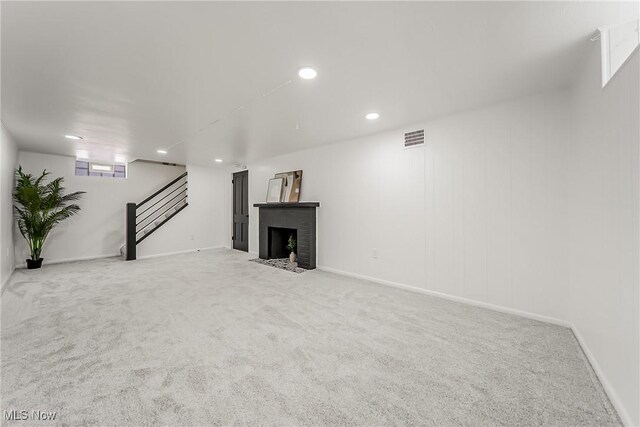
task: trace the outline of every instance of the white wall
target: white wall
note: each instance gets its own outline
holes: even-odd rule
[[[4,127],[1,127],[0,146],[0,250],[0,285],[3,285],[10,276],[14,268],[15,263],[14,258],[14,238],[13,231],[14,227],[13,214],[13,207],[12,197],[14,181],[14,171],[17,166],[18,160],[18,153],[16,144]]]
[[[19,156],[19,162],[27,173],[38,174],[45,168],[54,177],[63,176],[67,191],[86,191],[87,193],[79,203],[82,209],[79,214],[62,224],[52,232],[44,246],[43,255],[46,262],[92,258],[117,255],[124,242],[124,224],[125,206],[127,202],[139,202],[171,180],[184,172],[184,167],[178,167],[139,162],[129,164],[128,179],[74,176],[74,158],[70,157],[21,152]],[[138,257],[142,256],[215,246],[219,245],[216,226],[206,226],[205,218],[210,218],[214,223],[217,216],[217,201],[224,199],[222,182],[216,183],[220,173],[213,170],[209,171],[198,167],[189,167],[189,206],[164,225],[161,229],[141,243],[138,248]],[[29,255],[28,246],[20,235],[17,243],[16,256],[17,262],[20,266]]]
[[[426,173],[427,271],[426,286],[431,290],[561,320],[565,312],[567,271],[566,246],[566,185],[567,95],[565,91],[528,98],[438,120],[427,125]]]
[[[570,294],[568,316],[590,354],[623,418],[628,424],[640,425],[640,389],[639,248],[639,197],[640,193],[639,150],[640,139],[639,122],[639,58],[638,49],[605,87],[601,89],[598,46],[593,44],[572,92],[573,134],[568,150],[569,166],[569,214]]]
[[[249,165],[251,203],[264,201],[268,179],[278,172],[303,169],[302,200],[319,200],[323,206],[318,210],[318,264],[323,267],[375,278],[550,317],[561,318],[565,310],[567,273],[566,244],[566,181],[564,173],[567,132],[567,92],[545,94],[449,117],[426,124],[427,147],[403,150],[401,132],[421,128],[417,126],[269,159]],[[257,251],[257,209],[253,208],[250,217],[250,251]],[[372,257],[375,248],[379,257]]]

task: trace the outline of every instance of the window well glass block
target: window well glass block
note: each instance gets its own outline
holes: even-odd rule
[[[102,162],[96,164],[102,167],[100,168],[92,168],[92,163],[85,160],[75,160],[75,176],[89,176],[113,178],[126,178],[126,170],[127,166],[124,164],[112,164]],[[110,170],[107,172],[101,172],[100,169]],[[95,167],[96,163],[93,164]]]

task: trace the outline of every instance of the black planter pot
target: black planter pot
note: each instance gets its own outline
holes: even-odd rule
[[[43,258],[40,258],[36,260],[31,259],[27,259],[26,261],[27,265],[27,269],[36,269],[41,268],[43,260]]]

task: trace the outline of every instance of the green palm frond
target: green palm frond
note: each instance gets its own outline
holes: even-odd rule
[[[46,168],[41,175],[41,176],[38,177],[34,183],[35,187],[39,187],[43,179],[50,174],[50,173],[46,171]]]
[[[44,242],[52,229],[58,224],[79,212],[81,207],[76,204],[67,204],[70,202],[79,200],[85,192],[80,191],[64,195],[65,189],[62,185],[63,177],[56,178],[44,185],[44,180],[49,174],[45,169],[37,179],[31,174],[25,174],[20,166],[16,171],[16,187],[13,195],[15,215],[17,220],[19,231],[29,244],[32,259],[39,259]]]
[[[80,200],[83,195],[85,192],[80,191],[78,192],[70,193],[61,197],[60,200],[63,203]]]

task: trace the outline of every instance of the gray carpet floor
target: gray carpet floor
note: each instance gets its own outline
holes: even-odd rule
[[[240,424],[318,425],[427,425],[440,426],[619,425],[619,421],[569,329],[319,271],[296,274],[247,261],[253,256],[228,250],[216,250],[126,263],[116,258],[47,266],[37,271],[18,270],[2,291],[1,360],[2,410],[56,411],[55,422],[3,421],[3,425],[217,425]]]

